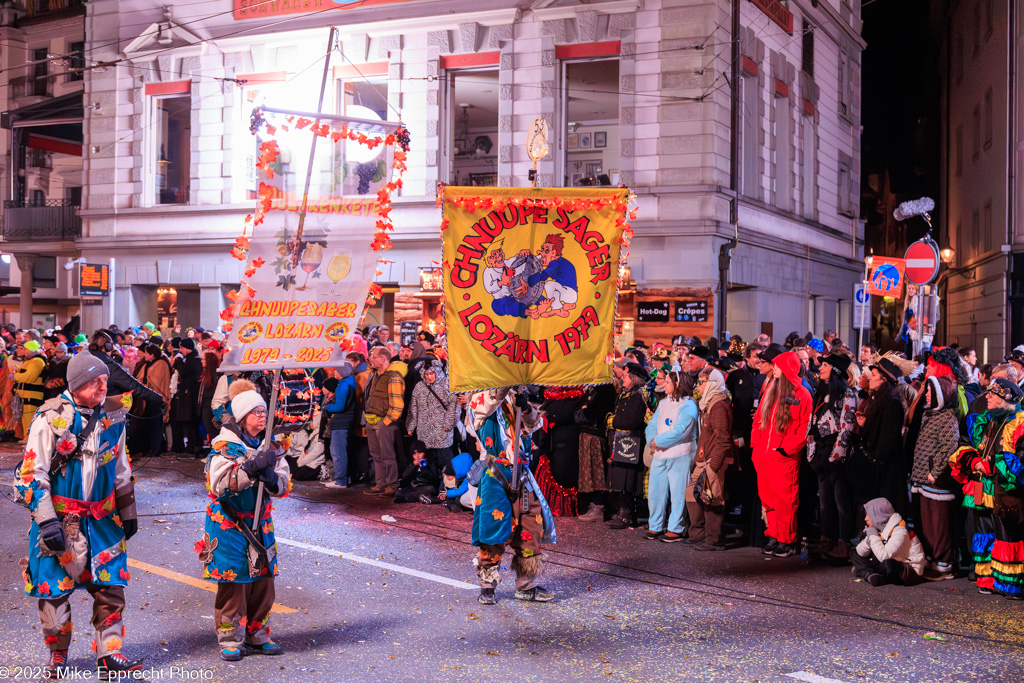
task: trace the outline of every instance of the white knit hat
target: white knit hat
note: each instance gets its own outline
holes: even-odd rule
[[[231,412],[236,422],[241,423],[245,416],[257,408],[267,408],[267,404],[259,392],[255,391],[255,385],[247,380],[235,380],[229,390]]]

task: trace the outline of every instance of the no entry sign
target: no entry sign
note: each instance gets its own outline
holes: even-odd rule
[[[916,285],[923,285],[930,284],[938,274],[940,260],[938,250],[934,241],[926,238],[913,243],[908,248],[905,255],[905,273],[908,281]]]

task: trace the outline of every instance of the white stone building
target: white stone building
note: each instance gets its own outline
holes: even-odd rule
[[[766,329],[774,334],[831,328],[849,337],[850,301],[862,268],[862,227],[858,217],[859,179],[860,24],[857,0],[655,0],[480,2],[461,0],[379,0],[346,7],[326,0],[214,0],[164,9],[156,0],[92,0],[86,20],[87,60],[115,65],[86,75],[83,234],[76,246],[87,261],[113,259],[114,298],[89,321],[135,324],[148,320],[214,327],[227,290],[236,286],[240,267],[226,254],[252,204],[247,177],[253,151],[247,120],[254,101],[307,110],[315,109],[329,25],[340,28],[340,51],[333,54],[325,110],[342,113],[357,105],[394,120],[400,115],[412,134],[409,170],[394,209],[395,247],[381,280],[387,295],[368,320],[427,319],[437,300],[422,273],[439,254],[436,183],[528,185],[525,133],[533,117],[544,115],[551,125],[553,154],[539,166],[539,186],[563,186],[603,180],[632,187],[640,200],[630,261],[630,279],[619,308],[624,338],[660,339],[682,331],[703,336],[720,331],[719,248],[738,237],[727,274],[727,330],[749,338]],[[643,300],[703,304],[707,322],[636,321],[636,305]],[[733,125],[732,83],[736,84],[737,125]]]
[[[1007,351],[1024,342],[1024,198],[1020,189],[1024,135],[1024,58],[1019,50],[1024,30],[1016,3],[982,0],[947,3],[943,24],[943,120],[942,187],[938,203],[945,223],[940,226],[940,247],[953,249],[953,263],[940,274],[939,291],[945,305],[937,339],[976,348],[980,363],[1000,362]]]

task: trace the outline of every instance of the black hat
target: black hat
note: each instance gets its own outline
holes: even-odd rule
[[[757,354],[760,360],[773,363],[775,358],[787,352],[787,349],[778,343],[771,343],[762,351]]]
[[[698,357],[710,362],[715,359],[715,355],[707,346],[699,345],[692,348],[689,355]]]
[[[323,381],[323,389],[329,392],[336,392],[339,382],[338,378],[334,377],[330,377]]]
[[[1005,356],[1004,360],[1016,362],[1020,364],[1024,365],[1024,349],[1018,347]]]
[[[898,383],[899,378],[903,376],[903,371],[897,365],[887,358],[882,357],[874,364],[868,367],[870,369],[877,368],[888,380],[894,384]]]
[[[175,348],[179,348],[181,343],[181,337],[173,337],[170,341],[172,347]]]
[[[191,338],[185,338],[180,341],[179,347],[194,352],[196,349],[196,345],[195,341]]]
[[[824,357],[822,360],[823,363],[827,363],[831,365],[842,374],[845,375],[853,360],[846,355],[838,353],[834,353]]]
[[[1012,403],[1017,403],[1024,397],[1024,393],[1015,383],[1003,378],[998,378],[990,384],[985,393],[992,393],[997,395],[1005,401]]]
[[[427,330],[421,330],[418,335],[418,339],[421,341],[425,341],[432,345],[435,343],[435,337],[432,333]]]
[[[427,454],[427,448],[425,444],[422,440],[414,440],[410,446],[410,453],[420,453]]]
[[[646,344],[643,340],[634,340],[632,346],[633,346],[637,348],[647,349],[648,348]]]
[[[686,335],[678,335],[673,337],[672,344],[678,346],[685,346],[691,348],[696,345],[696,344],[692,338]]]
[[[640,379],[645,381],[649,378],[649,374],[645,368],[638,363],[630,361],[626,363],[624,370]]]
[[[728,356],[723,356],[710,361],[710,364],[722,372],[727,373],[737,368],[736,363]]]

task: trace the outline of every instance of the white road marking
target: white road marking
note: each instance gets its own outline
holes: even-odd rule
[[[805,681],[809,683],[844,683],[837,679],[826,678],[806,671],[799,671],[785,674],[785,676],[798,680]]]
[[[478,590],[478,585],[459,581],[445,577],[357,555],[325,547],[284,538],[277,536],[276,542],[352,561],[377,567],[423,579],[432,581],[467,590]]]

